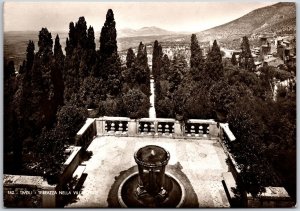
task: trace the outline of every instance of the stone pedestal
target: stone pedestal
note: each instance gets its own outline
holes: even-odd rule
[[[104,122],[103,118],[99,118],[97,119],[96,120],[96,125],[97,135],[101,135],[104,134],[104,130],[105,132],[104,127]]]
[[[134,120],[129,120],[128,123],[128,136],[136,136],[137,134],[137,122]]]
[[[219,137],[220,133],[219,135],[220,130],[217,125],[218,124],[211,124],[210,123],[209,128],[210,137],[215,138]]]
[[[174,126],[174,132],[176,137],[182,137],[184,135],[184,131],[182,131],[182,126],[179,121],[175,121]]]

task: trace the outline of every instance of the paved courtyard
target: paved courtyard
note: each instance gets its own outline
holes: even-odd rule
[[[199,207],[230,207],[222,183],[222,173],[227,171],[228,168],[225,162],[226,156],[220,144],[215,140],[178,139],[142,137],[121,137],[106,136],[94,138],[87,151],[92,151],[93,155],[89,160],[85,162],[86,166],[85,173],[87,173],[87,177],[83,185],[82,191],[76,202],[68,205],[67,207],[108,207],[107,199],[110,189],[115,181],[115,177],[119,176],[121,172],[126,170],[136,165],[133,155],[140,147],[147,145],[158,145],[170,152],[170,165],[180,164],[182,167],[182,171],[188,178],[198,198]]]

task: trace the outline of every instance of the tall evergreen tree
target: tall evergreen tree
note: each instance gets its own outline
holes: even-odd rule
[[[187,65],[185,60],[184,57],[183,57],[179,55],[175,55],[172,61],[170,69],[170,73],[168,79],[170,85],[169,90],[169,92],[171,95],[177,90],[181,83],[187,71]]]
[[[95,40],[94,30],[93,27],[90,26],[88,30],[87,37],[87,48],[93,50],[95,50],[96,47]]]
[[[54,56],[56,59],[60,59],[58,58],[62,59],[63,62],[64,56],[60,42],[60,39],[58,33],[55,39],[54,50]]]
[[[110,95],[117,96],[120,92],[122,87],[121,66],[121,62],[117,50],[117,39],[116,41],[117,34],[115,26],[116,25],[113,12],[110,8],[106,15],[106,20],[102,28],[100,38],[100,49],[99,54],[100,58],[98,66],[97,64],[96,76],[100,76],[103,80],[107,82],[106,85],[107,89]]]
[[[126,83],[129,88],[133,88],[136,84],[137,86],[136,79],[136,74],[135,67],[136,57],[132,48],[129,48],[127,52],[126,61],[126,67],[124,71],[123,72],[124,83]]]
[[[78,21],[75,26],[76,31],[75,36],[76,34],[77,45],[81,48],[87,48],[87,25],[84,17],[80,17]]]
[[[39,49],[35,57],[35,58],[32,70],[32,75],[31,82],[32,90],[31,105],[32,111],[31,116],[33,127],[36,131],[40,131],[42,126],[51,126],[55,119],[56,110],[53,104],[54,94],[54,86],[53,79],[51,76],[52,72],[53,52],[52,50],[53,46],[53,42],[51,33],[46,28],[42,28],[42,29],[39,33],[39,39],[38,43]]]
[[[64,73],[65,99],[65,104],[76,104],[80,101],[78,91],[83,82],[85,78],[92,74],[94,68],[96,63],[97,55],[96,55],[94,30],[91,26],[87,30],[87,24],[84,17],[80,17],[76,23],[71,22],[69,26],[69,36],[66,42],[66,55],[64,67]]]
[[[140,85],[141,86],[141,90],[148,96],[150,96],[150,70],[148,65],[147,50],[145,45],[141,42],[140,43],[138,49],[138,51],[136,61],[136,66],[135,70],[136,74],[136,83]]]
[[[63,105],[64,101],[64,86],[63,75],[62,71],[64,68],[64,61],[65,57],[62,50],[59,37],[58,34],[55,39],[54,52],[54,62],[53,67],[51,73],[51,78],[53,79],[54,91],[54,104],[55,110],[57,110],[59,105]]]
[[[155,81],[158,80],[159,80],[161,67],[162,65],[162,60],[163,54],[161,45],[159,44],[157,40],[155,40],[153,48],[152,67],[152,73]]]
[[[107,12],[106,16],[106,20],[103,27],[102,27],[100,39],[100,56],[105,58],[109,57],[113,56],[111,55],[117,52],[117,39],[116,41],[117,36],[116,27],[115,29],[116,24],[114,19],[114,15],[112,9],[109,9]]]
[[[129,48],[127,52],[126,60],[126,64],[127,68],[131,68],[134,64],[136,59],[134,52],[132,48]]]
[[[232,55],[231,61],[232,65],[237,65],[238,64],[236,59],[236,55],[234,52]]]
[[[239,56],[239,66],[245,69],[250,71],[254,71],[255,69],[254,60],[252,56],[250,48],[249,41],[246,35],[242,39],[241,47],[241,51],[242,51]]]
[[[206,63],[206,71],[209,77],[214,81],[218,81],[222,78],[224,77],[224,73],[222,61],[222,57],[220,49],[216,41],[217,40],[214,40],[213,45],[207,56]]]
[[[206,77],[205,76],[203,72],[204,66],[204,61],[202,55],[202,51],[198,43],[198,42],[197,38],[195,34],[192,34],[191,39],[191,50],[190,65],[192,78],[193,78],[196,80],[201,80],[199,79],[204,77],[202,76]]]
[[[167,55],[165,53],[162,59],[162,63],[161,72],[160,70],[161,74],[160,75],[161,79],[167,80],[168,77],[170,72],[170,61]]]
[[[26,55],[26,62],[27,60],[26,66],[27,70],[30,70],[32,68],[34,57],[34,53],[35,47],[33,41],[30,40],[28,44],[26,52],[27,52]]]

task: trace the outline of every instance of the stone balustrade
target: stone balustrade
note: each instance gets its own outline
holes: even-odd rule
[[[91,118],[87,118],[86,122],[83,126],[77,133],[75,139],[75,145],[83,147],[83,149],[86,149],[97,134],[95,119]]]
[[[182,138],[198,138],[202,137],[210,139],[213,138],[217,138],[219,135],[219,130],[217,122],[213,120],[205,120],[189,119],[186,123],[182,123],[174,119],[168,118],[150,118],[132,119],[125,117],[111,117],[103,116],[105,117],[95,118],[96,124],[97,135],[103,135],[126,136],[153,136],[157,137],[159,136],[175,138],[179,137]]]
[[[217,137],[219,134],[219,129],[216,122],[213,120],[204,120],[194,119],[190,119],[186,122],[185,127],[185,132],[186,136],[191,137],[201,137],[210,138],[211,136],[213,137]]]
[[[131,119],[126,117],[108,117],[104,116],[104,117],[97,118],[95,119],[96,123],[96,131],[97,135],[111,135],[128,136],[129,128],[131,128],[130,121],[131,123]]]

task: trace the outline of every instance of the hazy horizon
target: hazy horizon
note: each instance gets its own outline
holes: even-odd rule
[[[232,2],[231,3],[217,2],[212,3],[208,2],[164,2],[160,3],[154,2],[132,2],[126,3],[94,2],[84,3],[74,2],[70,3],[62,2],[43,3],[31,2],[5,2],[3,11],[4,21],[4,32],[31,31],[35,32],[44,27],[53,32],[68,32],[70,21],[77,22],[79,17],[84,16],[88,26],[93,26],[96,33],[100,31],[105,20],[106,13],[109,8],[113,9],[115,17],[116,25],[117,30],[131,29],[136,30],[146,27],[156,27],[173,32],[190,33],[203,31],[232,21],[256,9],[274,4],[277,2],[244,2],[240,3]]]

